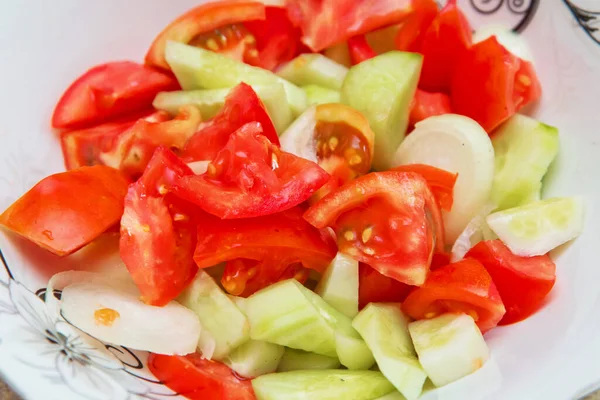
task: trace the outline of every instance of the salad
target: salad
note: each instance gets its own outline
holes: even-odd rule
[[[580,235],[585,214],[579,197],[542,199],[543,179],[559,150],[558,130],[525,114],[543,93],[530,51],[522,37],[498,25],[474,32],[454,0],[439,9],[434,0],[366,1],[312,0],[252,1],[236,0],[205,3],[178,17],[154,39],[142,64],[130,61],[111,62],[91,68],[69,86],[56,105],[51,124],[58,131],[67,171],[44,178],[0,215],[0,226],[64,258],[108,235],[119,235],[120,274],[58,270],[48,283],[46,301],[47,310],[101,341],[149,352],[148,366],[154,375],[175,392],[191,399],[280,400],[292,399],[415,400],[423,394],[427,379],[440,388],[482,368],[491,356],[483,335],[496,327],[520,322],[541,309],[556,280],[556,267],[548,252]]]

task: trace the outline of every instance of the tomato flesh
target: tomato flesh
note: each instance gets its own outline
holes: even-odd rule
[[[348,40],[348,44],[351,61],[353,65],[355,65],[372,58],[378,55],[369,44],[366,39],[364,35],[360,35],[351,38]]]
[[[529,257],[523,257],[515,255],[499,240],[481,241],[469,251],[466,256],[476,259],[482,263],[491,276],[498,290],[506,308],[506,313],[499,324],[504,325],[514,323],[525,319],[538,310],[553,287],[556,279],[555,271],[557,267],[548,255]]]
[[[225,55],[233,59],[238,60],[257,66],[260,62],[259,54],[254,36],[248,31],[242,23],[223,26],[210,32],[202,33],[193,38],[188,44]]]
[[[441,209],[447,211],[451,211],[453,203],[453,191],[458,175],[457,173],[453,173],[425,164],[409,164],[393,168],[394,171],[407,172],[413,172],[422,176],[426,181]]]
[[[412,52],[418,52],[421,48],[424,36],[432,22],[438,14],[438,6],[434,0],[422,0],[417,4],[418,11],[409,16],[400,26],[395,39],[396,50]]]
[[[452,112],[451,107],[451,99],[446,93],[432,93],[419,89],[416,90],[415,96],[411,104],[409,119],[409,125],[412,129],[419,122],[433,116],[448,114]]]
[[[361,309],[370,303],[385,302],[403,302],[413,287],[388,277],[382,274],[375,269],[365,264],[361,263],[359,266],[359,308]]]

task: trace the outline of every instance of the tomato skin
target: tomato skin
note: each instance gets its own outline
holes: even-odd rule
[[[473,316],[480,330],[484,333],[497,325],[505,313],[505,309],[497,289],[490,275],[479,261],[472,259],[465,259],[456,263],[450,264],[431,272],[423,285],[411,292],[402,305],[402,310],[413,319],[431,318],[446,312],[464,312]]]
[[[150,370],[162,383],[175,392],[189,399],[196,400],[256,400],[250,380],[243,380],[224,364],[206,359],[197,353],[184,356],[177,356],[163,355],[150,353],[147,364]]]
[[[411,104],[409,119],[409,126],[414,127],[419,122],[429,117],[434,116],[452,113],[451,106],[451,99],[446,93],[432,93],[419,89],[416,90],[415,96]]]
[[[403,302],[413,288],[412,286],[399,282],[380,273],[375,269],[365,264],[361,263],[359,266],[359,309],[363,308],[371,302]]]
[[[177,90],[179,86],[176,80],[171,76],[143,65],[128,61],[107,63],[93,67],[71,84],[61,97],[56,106],[52,118],[52,127],[61,129],[65,128],[72,129],[89,127],[116,117],[151,109],[154,98],[158,92],[164,91]]]
[[[499,240],[481,241],[469,251],[466,256],[473,258],[482,263],[491,276],[498,290],[506,308],[506,313],[498,325],[506,325],[524,320],[538,310],[553,287],[556,279],[555,271],[556,267],[548,255],[532,257],[522,257],[515,255]]]
[[[393,168],[390,170],[402,172],[413,172],[422,176],[426,181],[441,209],[450,212],[453,204],[453,190],[459,174],[454,173],[425,164],[410,164],[408,165],[404,165]]]
[[[525,106],[539,99],[541,95],[541,86],[531,63],[520,59],[504,48],[494,36],[476,44],[459,59],[452,82],[451,93],[452,111],[473,118],[489,133],[516,113]]]
[[[372,58],[377,56],[377,54],[371,47],[367,41],[364,35],[360,35],[352,37],[348,40],[348,44],[350,56],[353,65],[355,65]]]
[[[422,45],[423,39],[430,25],[437,15],[438,13],[438,6],[434,0],[422,0],[415,5],[419,10],[415,12],[402,23],[397,33],[395,40],[395,46],[398,51],[419,52]]]
[[[184,43],[188,43],[198,35],[209,32],[224,26],[246,21],[265,19],[265,7],[262,3],[254,1],[243,1],[227,0],[202,4],[190,10],[173,21],[155,38],[145,57],[145,64],[169,70],[169,66],[165,59],[165,49],[167,41],[171,40]]]
[[[39,182],[0,215],[0,224],[47,250],[59,256],[66,256],[82,248],[118,222],[123,211],[123,200],[127,191],[128,179],[117,170],[104,166],[95,166],[81,168],[48,176]]]

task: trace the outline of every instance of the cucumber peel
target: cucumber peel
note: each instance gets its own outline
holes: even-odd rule
[[[286,348],[282,358],[277,369],[278,372],[284,372],[300,370],[317,370],[336,369],[341,366],[340,361],[336,358],[329,357],[313,353],[309,353],[301,350]]]
[[[311,54],[302,54],[284,65],[277,70],[277,75],[299,86],[310,85],[317,85],[326,88],[337,90],[341,89],[344,79],[348,72],[348,68],[318,53]]]

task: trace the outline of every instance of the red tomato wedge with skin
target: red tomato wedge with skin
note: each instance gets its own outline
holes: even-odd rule
[[[238,218],[247,218],[273,214],[289,209],[305,201],[330,179],[330,175],[315,163],[281,150],[261,134],[262,130],[260,123],[255,122],[244,125],[230,137],[226,145],[208,166],[207,173],[200,176],[186,176],[179,179],[174,189],[177,195],[199,206],[205,211],[218,217],[227,219]]]
[[[247,123],[258,122],[262,127],[263,134],[274,144],[279,146],[279,139],[274,126],[262,102],[251,86],[244,83],[240,83],[228,93],[224,106],[212,119],[201,125],[199,129],[188,141],[181,156],[186,162],[199,161],[212,161],[220,151],[224,148],[232,134]]]
[[[426,32],[438,13],[438,6],[434,0],[421,0],[418,4],[418,11],[409,16],[400,26],[395,39],[395,46],[397,50],[411,52],[419,52]]]
[[[197,271],[193,258],[196,241],[196,208],[171,194],[170,189],[175,179],[184,175],[194,174],[177,156],[165,147],[158,147],[142,177],[136,183],[131,185],[125,199],[125,209],[121,222],[120,255],[141,293],[142,300],[150,305],[163,306],[178,296],[193,278]]]
[[[439,207],[424,178],[416,173],[388,171],[372,173],[358,178],[326,196],[310,208],[304,216],[307,221],[319,229],[330,227],[335,231],[339,250],[359,261],[368,264],[384,275],[410,285],[420,285],[425,282],[434,250],[443,251],[443,224]]]
[[[203,219],[198,226],[198,242],[194,255],[194,259],[199,268],[207,268],[223,262],[229,262],[222,279],[223,286],[230,294],[247,296],[277,281],[291,277],[298,273],[302,273],[303,269],[295,268],[299,265],[306,269],[313,269],[322,273],[337,253],[335,242],[328,232],[318,230],[309,224],[302,218],[303,210],[296,207],[278,214],[248,219],[222,220],[212,217]]]
[[[419,52],[424,55],[422,70],[419,84],[419,88],[432,92],[449,92],[453,75],[459,58],[471,45],[472,39],[472,31],[466,18],[456,4],[456,0],[450,0],[435,18],[423,36]],[[469,73],[472,71],[463,71]]]
[[[377,54],[369,44],[366,39],[364,35],[361,35],[350,38],[348,41],[348,46],[351,60],[353,65],[355,65],[372,58],[377,56]]]
[[[472,259],[465,259],[456,263],[450,264],[431,272],[423,285],[411,292],[402,305],[402,310],[410,317],[417,320],[431,318],[447,312],[462,312],[472,316],[483,333],[495,327],[502,318],[506,311],[501,298],[491,276],[479,261]]]
[[[452,107],[453,112],[473,118],[489,133],[516,113],[525,106],[539,99],[541,95],[541,86],[532,64],[519,58],[511,53],[498,42],[494,35],[484,41],[477,43],[459,59],[452,81],[451,93]]]
[[[515,255],[499,240],[481,241],[469,251],[466,256],[476,259],[484,266],[491,276],[498,290],[506,308],[506,313],[499,324],[504,325],[514,323],[525,319],[538,310],[553,287],[556,279],[556,266],[548,255],[529,257],[523,257]]]
[[[162,355],[150,353],[147,364],[152,374],[171,390],[191,400],[256,400],[250,380],[242,379],[224,364],[203,358],[201,354],[192,354],[185,356]]]
[[[359,308],[361,309],[370,303],[385,302],[403,302],[410,292],[414,287],[405,284],[383,275],[373,268],[365,264],[361,263],[359,266]]]
[[[392,168],[393,171],[406,172],[413,172],[419,174],[426,180],[428,185],[442,210],[451,211],[453,203],[453,192],[454,186],[458,177],[458,173],[454,173],[425,164],[408,164]]]
[[[224,54],[240,61],[251,59],[257,61],[258,52],[257,52],[254,39],[240,23],[247,21],[265,20],[265,6],[259,1],[244,1],[226,0],[224,1],[215,1],[199,5],[180,16],[168,25],[154,40],[145,57],[146,64],[165,69],[171,69],[165,59],[165,46],[169,40],[193,45]]]
[[[157,93],[164,91],[178,90],[179,86],[175,78],[152,68],[129,61],[105,63],[92,68],[70,85],[57,103],[52,118],[52,127],[61,129],[66,128],[70,129],[87,127],[129,114],[151,109],[153,100]]]
[[[415,95],[410,107],[409,125],[412,129],[419,122],[432,116],[447,114],[452,113],[450,96],[444,93],[431,93],[417,88]]]
[[[123,212],[123,204],[129,182],[127,178],[117,170],[104,166],[94,166],[81,168],[48,176],[39,182],[0,215],[0,224],[41,247],[59,256],[66,256],[76,251],[92,241],[118,222]]]

